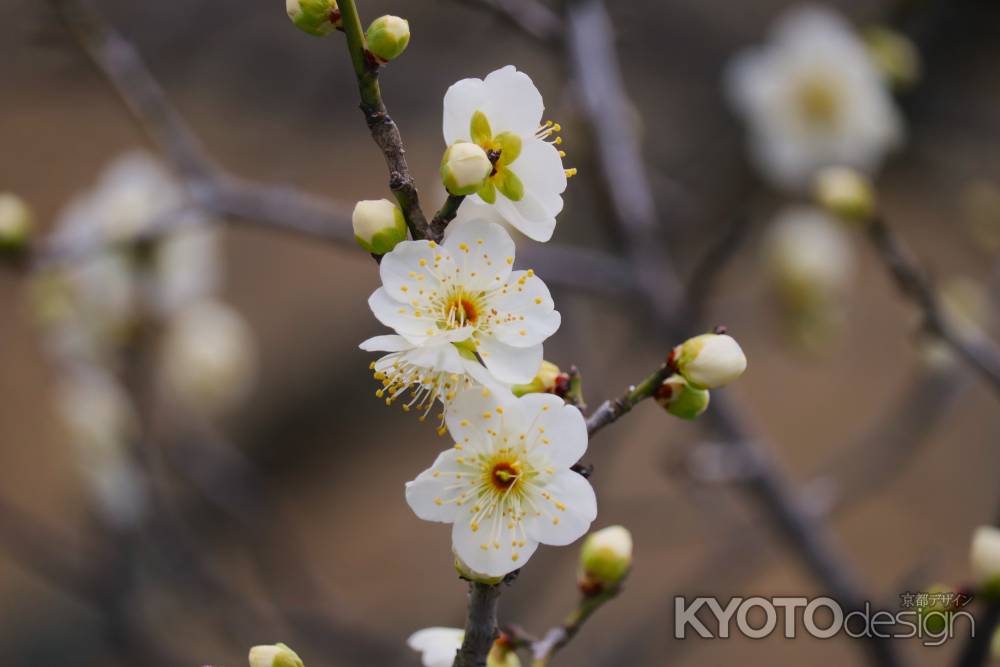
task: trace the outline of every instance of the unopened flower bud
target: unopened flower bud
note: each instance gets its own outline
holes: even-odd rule
[[[233,407],[248,394],[252,386],[257,364],[256,351],[252,333],[240,315],[222,303],[204,302],[189,307],[179,313],[171,323],[164,341],[162,364],[166,382],[176,398],[189,408],[210,415],[218,415]]]
[[[489,585],[497,585],[503,581],[504,576],[494,577],[480,573],[472,569],[463,561],[456,554],[454,562],[455,569],[462,578],[466,580]]]
[[[33,226],[33,216],[30,209],[23,199],[11,193],[0,193],[0,251],[15,251],[23,249],[30,238]]]
[[[876,197],[870,178],[855,169],[843,167],[828,167],[818,173],[814,182],[814,192],[817,202],[829,212],[844,219],[857,222],[863,222],[869,220],[875,212],[876,204]]]
[[[695,419],[707,409],[711,397],[707,390],[692,387],[682,375],[675,374],[664,380],[653,396],[657,402],[671,414],[683,419]]]
[[[632,562],[633,541],[630,531],[621,526],[611,526],[592,533],[586,538],[581,549],[580,559],[581,575],[581,586],[586,589],[594,587],[604,588],[618,585],[629,572]]]
[[[928,588],[926,602],[918,598],[916,605],[916,610],[922,626],[930,633],[938,634],[951,625],[951,619],[955,612],[954,603],[949,604],[946,600],[959,595],[953,588],[941,583],[937,583]]]
[[[561,372],[558,366],[550,362],[543,360],[542,364],[538,372],[530,383],[521,385],[514,385],[511,389],[515,396],[519,397],[529,393],[555,393],[559,385],[560,380],[564,378],[568,380],[568,375]]]
[[[307,33],[316,36],[324,36],[341,26],[340,13],[335,0],[286,0],[286,10],[289,17],[296,26]]]
[[[990,526],[981,526],[974,532],[970,554],[970,560],[972,572],[977,584],[981,587],[981,593],[1000,599],[1000,529]]]
[[[271,645],[254,646],[249,653],[249,667],[305,667],[299,656],[286,645],[282,643]]]
[[[493,170],[493,165],[486,153],[479,145],[469,142],[458,142],[453,144],[445,151],[440,168],[441,177],[446,188],[451,195],[470,195],[478,190]]]
[[[919,80],[921,71],[920,55],[912,41],[904,35],[894,30],[881,26],[874,26],[867,29],[864,34],[864,39],[869,55],[886,80],[895,88],[902,89],[911,87]]]
[[[395,204],[386,199],[378,200],[362,200],[357,203],[352,214],[352,223],[356,240],[362,248],[371,253],[381,255],[388,253],[400,242],[406,239],[407,228],[401,209]]]
[[[723,386],[732,382],[742,375],[747,365],[747,360],[738,343],[730,335],[710,333],[694,337],[675,347],[668,360],[670,366],[696,388],[711,389]]]
[[[408,21],[399,17],[391,15],[385,15],[374,20],[368,29],[366,34],[369,51],[378,59],[383,62],[391,61],[400,55],[406,48],[410,40],[410,31]]]

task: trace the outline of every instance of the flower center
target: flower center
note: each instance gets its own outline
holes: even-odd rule
[[[482,300],[460,289],[449,294],[444,301],[442,308],[442,315],[440,324],[442,328],[451,330],[461,328],[468,325],[475,326],[481,323],[480,317],[483,312]]]
[[[799,85],[796,91],[796,101],[800,114],[811,126],[828,126],[833,124],[839,114],[841,107],[840,95],[836,85],[826,77],[818,76],[811,78]]]
[[[490,479],[494,487],[501,491],[506,491],[515,485],[521,477],[520,461],[511,462],[501,461],[493,465]]]

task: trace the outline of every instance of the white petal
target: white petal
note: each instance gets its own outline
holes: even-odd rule
[[[383,324],[393,329],[399,334],[405,337],[412,343],[419,345],[435,334],[437,330],[434,321],[425,316],[417,317],[413,314],[418,311],[406,304],[394,299],[389,295],[384,287],[380,287],[373,292],[368,301],[370,308],[377,319]]]
[[[369,338],[364,341],[359,345],[360,349],[367,351],[397,352],[410,349],[414,346],[401,336],[395,335],[382,335]]]
[[[504,284],[511,272],[515,251],[515,245],[508,232],[500,224],[478,220],[473,220],[461,226],[449,235],[443,246],[450,254],[461,271],[461,277],[457,278],[469,291],[481,291],[498,287]]]
[[[484,336],[479,339],[478,352],[488,370],[500,381],[515,384],[522,384],[530,382],[540,368],[543,356],[542,344],[520,348],[516,348],[501,342],[491,336]]]
[[[528,75],[515,69],[511,64],[489,74],[485,80],[490,102],[489,107],[485,110],[492,127],[494,135],[504,131],[512,131],[526,139],[538,129],[544,112],[544,105],[542,97]]]
[[[522,428],[531,449],[542,453],[553,467],[557,469],[569,468],[582,458],[588,448],[588,436],[586,422],[579,409],[566,403],[560,398],[552,394],[532,393],[521,397],[518,402],[523,422]]]
[[[476,531],[472,530],[473,505],[465,504],[456,518],[452,532],[453,549],[465,564],[475,572],[494,577],[502,576],[524,565],[537,548],[537,541],[527,536],[517,523],[512,531],[505,516],[495,516],[482,519]]]
[[[408,304],[417,299],[422,302],[426,301],[426,295],[432,291],[441,289],[437,276],[451,269],[450,258],[438,248],[433,248],[428,241],[403,241],[382,258],[379,269],[383,286],[394,299]],[[440,269],[435,269],[435,263],[439,265]],[[425,295],[419,294],[422,288]]]
[[[449,432],[456,443],[476,449],[485,449],[491,446],[492,438],[486,430],[498,430],[502,415],[508,408],[514,397],[508,392],[494,392],[486,388],[470,388],[459,393],[446,410],[445,419]]]
[[[547,287],[542,280],[526,271],[516,271],[510,275],[507,292],[496,298],[492,305],[498,311],[500,323],[493,328],[493,333],[498,340],[508,345],[521,348],[540,344],[559,329],[562,317],[554,308],[554,303]]]
[[[552,214],[558,214],[563,206],[561,195],[566,189],[568,181],[562,159],[558,150],[552,143],[537,139],[523,142],[521,153],[511,166],[515,174],[520,178],[526,189],[531,191]]]
[[[533,516],[525,520],[525,529],[530,537],[544,544],[563,546],[571,543],[586,533],[597,514],[596,496],[590,483],[579,474],[568,469],[554,474],[544,488],[552,497],[551,501],[539,499],[537,505],[541,512],[541,516]]]
[[[473,114],[478,110],[485,110],[488,98],[487,86],[482,79],[469,78],[458,81],[447,90],[444,98],[443,121],[443,131],[445,143],[449,145],[457,141],[469,141],[471,137],[470,125]]]
[[[512,201],[498,192],[495,206],[500,215],[511,225],[533,240],[544,241],[551,237],[556,224],[555,213],[546,207],[531,191],[526,188],[523,198],[516,202]]]
[[[407,502],[416,515],[421,519],[428,521],[449,523],[457,519],[459,509],[455,501],[466,490],[466,486],[460,484],[461,479],[456,479],[456,475],[473,470],[466,465],[457,463],[456,458],[462,455],[457,449],[449,449],[439,454],[433,465],[405,485],[405,495]]]
[[[460,648],[464,637],[464,630],[456,628],[433,627],[420,630],[411,635],[407,642],[408,646],[413,650],[422,653],[422,663],[424,667],[450,667],[453,663],[456,651]]]

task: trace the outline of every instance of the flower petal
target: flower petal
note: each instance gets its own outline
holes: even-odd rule
[[[579,409],[566,403],[560,398],[552,394],[532,393],[519,398],[519,406],[523,425],[521,429],[527,437],[525,439],[530,449],[540,451],[545,455],[551,466],[557,469],[566,469],[578,462],[586,452],[588,445],[588,436],[586,422]]]
[[[413,344],[408,341],[403,337],[398,335],[380,335],[365,340],[359,346],[361,350],[370,351],[398,352],[413,348]]]
[[[484,81],[476,78],[468,78],[459,81],[452,85],[447,91],[444,98],[443,121],[443,131],[445,143],[449,146],[457,141],[470,141],[470,124],[473,114],[478,110],[485,110],[488,96],[488,90]]]
[[[551,239],[556,223],[556,213],[549,210],[537,197],[532,191],[526,190],[523,197],[519,201],[515,202],[501,195],[496,197],[495,204],[500,215],[511,225],[533,240],[543,242]],[[478,193],[476,197],[482,200]]]
[[[432,627],[420,630],[411,635],[407,641],[408,646],[413,650],[422,653],[422,663],[424,667],[450,667],[453,663],[456,651],[460,648],[464,635],[464,630],[456,628]]]
[[[494,377],[503,382],[515,384],[525,384],[531,381],[540,368],[543,356],[542,344],[518,348],[513,347],[502,342],[491,336],[481,336],[477,350],[484,364]]]
[[[463,495],[468,493],[468,487],[460,483],[464,474],[470,471],[469,467],[456,461],[462,454],[453,448],[440,453],[432,466],[405,485],[405,495],[407,502],[416,515],[422,520],[447,523],[455,521],[459,514],[459,508],[456,501]]]
[[[511,131],[520,135],[525,139],[533,135],[540,125],[544,111],[544,103],[541,95],[528,75],[515,69],[511,64],[488,74],[484,83],[488,90],[489,104],[485,111],[489,118],[495,134],[505,131]]]
[[[445,417],[448,430],[455,442],[476,450],[486,447],[493,441],[487,430],[496,430],[500,421],[514,400],[513,395],[508,392],[495,392],[487,388],[470,388],[459,393],[446,410]]]
[[[533,539],[545,544],[560,546],[568,545],[585,534],[597,515],[596,496],[590,483],[579,474],[568,469],[554,473],[544,488],[551,496],[551,501],[540,500],[538,504],[540,514],[526,519],[524,523],[526,533]]]
[[[541,279],[527,271],[515,271],[510,276],[506,292],[494,300],[493,305],[499,313],[499,324],[493,328],[493,333],[498,340],[513,347],[522,348],[539,344],[557,331],[561,323],[560,313],[554,310],[554,303],[547,287]]]
[[[449,235],[444,244],[445,249],[450,253],[461,272],[460,280],[464,287],[471,291],[481,291],[498,287],[504,284],[511,272],[515,253],[515,245],[508,232],[499,224],[485,221],[475,220],[462,225],[459,229]]]
[[[440,284],[437,276],[447,273],[451,267],[451,258],[439,248],[433,247],[426,241],[402,241],[392,251],[383,256],[379,269],[383,286],[391,297],[404,303],[411,303],[415,299],[426,302],[426,295],[435,290],[440,289]]]
[[[460,559],[475,572],[493,577],[502,576],[524,565],[537,548],[538,542],[526,535],[522,524],[514,524],[514,529],[510,528],[511,523],[498,512],[491,516],[483,518],[473,531],[474,505],[466,503],[462,508],[454,523],[452,533],[453,549]]]

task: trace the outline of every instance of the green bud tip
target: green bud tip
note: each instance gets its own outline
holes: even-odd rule
[[[631,534],[627,529],[621,526],[611,526],[592,533],[585,539],[580,553],[581,587],[588,589],[618,585],[629,572],[632,562],[633,542]]]
[[[654,393],[657,403],[671,414],[683,419],[694,419],[701,415],[708,407],[710,399],[710,393],[706,390],[693,387],[681,375],[675,374],[664,380]]]
[[[357,203],[352,214],[352,222],[355,238],[359,245],[368,252],[379,255],[383,255],[389,252],[400,242],[406,239],[407,228],[401,209],[394,203],[386,199],[378,200],[362,200]]]
[[[309,34],[316,36],[325,36],[342,25],[338,6],[335,0],[286,0],[286,11],[289,17],[298,28]]]
[[[385,15],[372,22],[366,34],[368,49],[378,60],[384,63],[397,58],[406,48],[410,40],[410,33],[408,21],[399,17],[391,15]]]
[[[871,180],[865,175],[854,169],[843,167],[830,167],[819,171],[814,182],[814,193],[817,203],[832,214],[844,219],[857,222],[864,222],[871,219],[876,211],[877,198]]]
[[[676,372],[682,375],[690,384],[699,389],[714,389],[731,383],[742,375],[747,365],[747,360],[740,346],[731,336],[724,334],[709,333],[694,337],[675,347],[668,358],[668,365]]]
[[[34,219],[31,209],[22,198],[11,193],[0,193],[0,250],[19,250],[24,248],[30,239],[34,224]]]
[[[297,654],[286,645],[282,643],[271,645],[262,645],[251,648],[249,655],[249,667],[304,667],[304,664]]]
[[[440,167],[440,172],[444,186],[451,195],[471,195],[481,188],[493,169],[493,165],[486,153],[479,145],[469,142],[457,142],[446,149]]]

